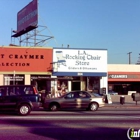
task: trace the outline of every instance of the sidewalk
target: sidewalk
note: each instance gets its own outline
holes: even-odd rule
[[[140,108],[140,101],[137,102],[137,106],[136,104],[135,100],[134,102],[130,95],[125,95],[125,101],[123,105],[121,104],[120,103],[120,96],[122,95],[111,95],[112,103],[108,104],[107,102],[105,106],[105,107],[120,108]]]
[[[107,107],[118,108],[140,108],[140,102],[137,102],[137,106],[135,101],[134,100],[133,103],[131,103],[127,102],[122,105],[122,104],[119,103],[121,102],[112,102],[112,104],[111,104],[105,103],[107,104],[103,107]]]

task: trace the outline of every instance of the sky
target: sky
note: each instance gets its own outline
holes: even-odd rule
[[[108,53],[108,64],[129,64],[129,53],[130,51],[130,64],[136,64],[138,60],[140,51],[140,0],[38,0],[39,18],[39,24],[47,27],[45,34],[49,36],[54,36],[54,39],[47,42],[45,47],[61,47],[66,48],[68,44],[70,48],[80,48],[87,49],[85,48],[98,49],[107,49]],[[17,29],[17,13],[28,4],[31,0],[0,0],[0,6],[1,4],[0,13],[0,46],[7,46],[14,41],[15,44],[19,40],[11,38],[12,33],[11,31]]]

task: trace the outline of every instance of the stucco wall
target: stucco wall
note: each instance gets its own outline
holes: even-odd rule
[[[134,65],[130,64],[131,65],[127,64],[108,64],[108,72],[140,72],[140,65],[136,65],[132,64]]]

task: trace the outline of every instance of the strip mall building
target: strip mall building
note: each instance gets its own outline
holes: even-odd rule
[[[55,90],[60,90],[62,84],[64,84],[68,91],[77,90],[95,90],[100,92],[107,91],[110,89],[119,92],[119,94],[127,94],[128,91],[139,91],[140,75],[139,68],[140,70],[140,65],[115,65],[107,64],[107,49],[90,49],[58,48],[41,48],[33,47],[35,48],[29,47],[0,47],[0,85],[26,84],[26,85],[35,84],[39,90],[44,90],[51,91],[51,87],[55,87]]]

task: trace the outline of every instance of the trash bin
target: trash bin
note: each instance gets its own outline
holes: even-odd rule
[[[132,93],[131,96],[133,99],[133,101],[135,101],[134,96],[135,98],[135,93]]]
[[[104,96],[103,94],[105,101],[105,103],[108,103],[107,97],[106,93]]]
[[[125,103],[125,98],[126,97],[122,96],[120,98],[120,104],[124,105],[123,104]]]

